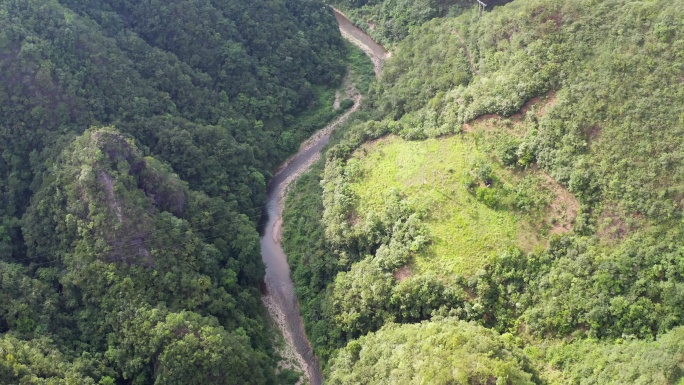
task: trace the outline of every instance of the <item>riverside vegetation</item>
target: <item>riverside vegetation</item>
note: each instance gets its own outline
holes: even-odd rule
[[[676,384],[684,377],[684,238],[682,157],[684,121],[684,3],[668,1],[590,0],[538,0],[509,2],[479,16],[474,9],[444,2],[362,1],[339,1],[334,3],[362,27],[392,47],[393,54],[367,95],[364,109],[356,114],[313,171],[302,177],[291,193],[284,214],[283,242],[290,261],[309,337],[331,384],[394,383],[463,383]]]

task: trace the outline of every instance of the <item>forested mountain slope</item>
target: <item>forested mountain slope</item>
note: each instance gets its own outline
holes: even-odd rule
[[[0,2],[0,302],[0,383],[100,384],[281,383],[275,372],[276,360],[258,289],[263,273],[256,227],[271,170],[306,136],[336,113],[322,107],[319,97],[325,89],[338,85],[345,73],[344,48],[331,9],[316,1],[91,1],[24,0]]]
[[[286,211],[284,236],[314,346],[335,383],[383,383],[372,378],[393,378],[385,383],[526,383],[677,383],[684,373],[681,348],[684,296],[681,154],[684,117],[684,3],[667,1],[584,1],[536,0],[510,2],[480,16],[475,10],[437,17],[408,29],[407,37],[400,39],[372,91],[367,108],[328,152],[325,164],[294,191]],[[464,337],[465,347],[444,345],[440,350],[421,343],[429,338],[427,330]],[[452,354],[470,361],[449,374],[429,365],[432,359],[449,365]],[[339,2],[343,11],[364,17],[363,4]],[[525,357],[514,360],[500,348],[509,342],[521,349]],[[497,357],[499,365],[476,371],[482,357]],[[483,331],[465,321],[496,331],[484,342]],[[471,340],[483,341],[481,350],[469,350]],[[368,2],[378,10],[395,2]],[[403,358],[387,358],[390,351]]]

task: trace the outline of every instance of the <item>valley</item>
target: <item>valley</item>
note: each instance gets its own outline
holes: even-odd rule
[[[473,0],[236,0],[27,0],[0,2],[0,250],[0,384],[63,385],[544,384],[684,384],[684,2],[662,0],[491,0],[483,11]]]

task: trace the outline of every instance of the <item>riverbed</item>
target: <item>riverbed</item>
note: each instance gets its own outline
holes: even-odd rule
[[[266,274],[264,280],[264,292],[262,299],[271,316],[281,330],[287,345],[287,351],[291,353],[301,369],[305,371],[310,385],[322,385],[323,379],[319,363],[314,354],[305,332],[298,303],[290,273],[287,257],[281,247],[280,236],[282,229],[282,212],[285,198],[289,185],[319,159],[321,150],[328,142],[333,131],[347,120],[351,114],[359,108],[362,99],[360,94],[351,95],[354,102],[353,106],[336,120],[315,134],[302,144],[299,151],[280,166],[269,183],[267,190],[267,200],[263,219],[260,225],[261,235],[261,254],[266,267]],[[389,55],[388,51],[350,22],[341,12],[334,10],[343,37],[364,50],[374,63],[378,75],[384,62]]]

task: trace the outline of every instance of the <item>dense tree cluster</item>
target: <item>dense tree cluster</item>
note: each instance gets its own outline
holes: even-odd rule
[[[444,319],[439,321],[408,325],[388,324],[376,333],[371,333],[351,343],[341,350],[332,366],[331,384],[420,384],[424,383],[445,384],[484,384],[488,383],[533,384],[534,370],[520,348],[516,346],[512,335],[500,336],[495,332],[474,324],[452,319]]]
[[[0,383],[103,384],[277,383],[276,362],[258,288],[263,275],[256,226],[271,170],[307,135],[335,114],[319,100],[325,89],[338,85],[344,74],[344,47],[331,10],[317,1],[216,1],[212,0],[134,1],[21,0],[0,3],[0,273]]]

